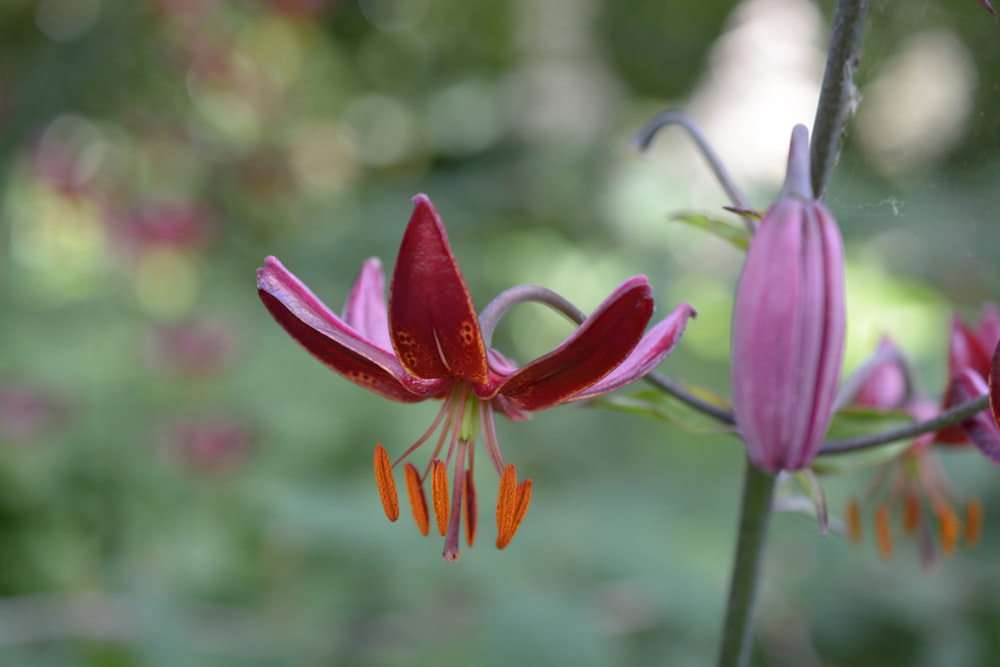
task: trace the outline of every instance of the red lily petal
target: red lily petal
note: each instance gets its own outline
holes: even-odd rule
[[[329,367],[353,382],[387,398],[401,402],[416,402],[438,395],[447,389],[447,383],[421,380],[409,377],[394,356],[361,336],[338,317],[274,257],[268,257],[264,268],[258,269],[258,291],[261,299],[276,321],[309,352]]]
[[[992,346],[985,348],[981,342],[979,332],[966,326],[957,315],[953,320],[949,344],[949,379],[954,379],[960,375],[965,368],[971,368],[981,375],[985,377],[989,367],[989,358]],[[996,341],[992,341],[994,346]]]
[[[990,404],[991,412],[999,429],[1000,427],[1000,345],[997,345],[992,358],[988,381],[988,386],[990,398]]]
[[[696,310],[688,304],[682,303],[676,307],[670,315],[647,332],[623,363],[596,384],[576,395],[572,396],[570,400],[579,400],[599,396],[631,383],[645,376],[663,361],[672,351],[684,332],[688,319],[696,316]]]
[[[574,398],[603,379],[623,363],[640,341],[654,308],[651,290],[644,275],[625,281],[566,341],[553,351],[517,370],[497,388],[497,393],[506,396],[515,408],[531,411],[545,409]]]
[[[970,439],[989,460],[1000,466],[1000,428],[990,411],[983,410],[960,424]],[[990,391],[986,383],[974,370],[966,369],[960,376],[951,382],[948,393],[950,401],[955,405],[986,394]]]
[[[402,365],[411,374],[420,378],[451,378],[481,383],[488,379],[486,350],[471,297],[449,245],[445,229],[438,214],[427,197],[421,194],[414,198],[415,208],[403,237],[390,289],[389,322],[392,343]]]

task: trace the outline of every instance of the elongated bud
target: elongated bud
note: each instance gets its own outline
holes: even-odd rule
[[[793,130],[786,181],[779,201],[765,214],[748,251],[735,302],[732,344],[733,405],[737,423],[754,465],[772,475],[781,470],[795,471],[808,466],[816,455],[832,416],[842,360],[845,332],[844,275],[843,243],[835,220],[823,204],[815,200],[810,186],[808,132],[801,124]]]

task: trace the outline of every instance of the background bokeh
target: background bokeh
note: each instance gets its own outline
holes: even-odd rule
[[[674,105],[697,119],[758,208],[765,208],[777,192],[792,124],[812,121],[832,3],[806,0],[661,1],[563,0],[0,0],[0,664],[21,666],[536,665],[708,665],[714,657],[731,559],[742,456],[733,437],[575,405],[499,426],[504,455],[535,481],[533,506],[510,548],[496,552],[490,518],[496,479],[486,465],[476,472],[484,517],[479,543],[455,564],[442,563],[438,538],[422,538],[406,517],[393,526],[382,515],[370,464],[376,441],[398,455],[426,429],[437,405],[392,405],[335,376],[294,344],[269,318],[254,294],[254,269],[273,253],[338,310],[363,259],[376,254],[390,270],[415,192],[427,192],[440,210],[478,307],[514,283],[543,283],[588,310],[631,274],[648,274],[663,315],[679,301],[691,301],[700,315],[662,371],[725,395],[728,391],[728,321],[741,252],[715,237],[671,221],[680,210],[726,217],[724,196],[680,130],[667,130],[646,156],[630,148],[630,137],[650,115]],[[1000,27],[972,0],[873,1],[855,98],[858,112],[827,198],[847,237],[850,308],[847,368],[857,367],[886,332],[912,357],[922,390],[937,397],[943,386],[951,312],[970,318],[999,291]],[[983,542],[924,570],[912,541],[900,540],[892,560],[880,559],[871,539],[856,548],[796,514],[776,515],[763,578],[756,665],[989,665],[1000,650],[1000,471],[965,447],[942,456],[960,497],[981,497],[986,519]],[[553,348],[572,328],[555,313],[523,305],[502,322],[496,345],[523,361]],[[864,497],[872,472],[862,471],[827,484],[836,515],[850,496]]]

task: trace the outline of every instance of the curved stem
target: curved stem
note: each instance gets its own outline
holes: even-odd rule
[[[891,442],[914,437],[927,433],[937,431],[949,426],[965,421],[989,407],[989,395],[983,395],[951,408],[930,419],[888,431],[837,441],[829,441],[822,446],[819,453],[825,455],[848,453],[874,447]]]
[[[717,663],[718,667],[739,667],[747,664],[750,652],[753,612],[760,569],[770,517],[775,478],[759,470],[747,458],[741,505],[736,553],[733,565],[721,644]]]
[[[544,287],[533,285],[519,285],[504,291],[492,300],[479,315],[480,328],[487,348],[491,346],[492,336],[499,321],[512,307],[520,303],[532,301],[547,305],[560,312],[579,325],[586,319],[585,315],[569,301],[554,291]]]
[[[644,151],[648,149],[657,133],[666,125],[675,124],[683,128],[693,140],[704,157],[720,185],[726,193],[734,207],[747,212],[752,208],[749,200],[732,178],[704,135],[691,118],[680,110],[667,110],[654,117],[637,133],[633,140],[634,145]],[[749,231],[754,232],[755,222],[746,215],[742,217]]]
[[[817,199],[823,198],[841,148],[847,116],[857,96],[854,80],[868,0],[838,0],[835,9],[825,70],[812,133],[811,162],[813,189]]]
[[[651,371],[643,378],[649,383],[697,410],[723,423],[734,425],[735,419],[732,413],[700,398],[687,390],[677,382],[655,371]]]

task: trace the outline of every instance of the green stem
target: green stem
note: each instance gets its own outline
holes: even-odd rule
[[[717,663],[718,667],[741,667],[747,664],[750,654],[753,612],[760,569],[770,517],[775,478],[757,469],[747,459],[741,506],[736,553],[733,566],[721,645]]]
[[[758,470],[748,461],[746,467],[738,539],[717,667],[742,667],[749,662],[754,601],[770,515],[775,479]],[[868,0],[836,0],[825,73],[813,128],[811,151],[811,165],[814,192],[817,198],[822,198],[838,155],[848,113],[854,93],[854,77]]]
[[[868,0],[838,0],[835,8],[825,70],[816,114],[813,125],[811,148],[811,166],[814,192],[817,199],[823,198],[841,148],[847,116],[857,96],[854,80]]]

